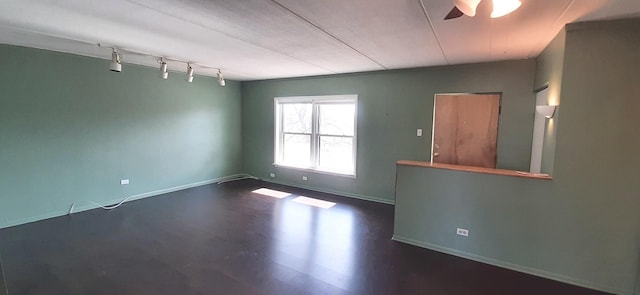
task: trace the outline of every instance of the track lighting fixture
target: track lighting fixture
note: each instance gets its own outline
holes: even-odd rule
[[[225,86],[226,84],[226,83],[220,69],[218,69],[217,77],[218,83],[221,86]]]
[[[167,61],[183,63],[187,64],[186,81],[193,82],[194,76],[194,69],[191,62],[187,62],[183,60],[169,57],[152,54],[121,47],[120,46],[97,43],[98,47],[105,48],[110,48],[112,51],[112,58],[109,67],[111,71],[118,72],[122,72],[122,56],[120,52],[126,52],[138,56],[144,56],[156,58],[159,65],[160,73],[162,79],[168,79],[169,74]],[[196,65],[200,68],[211,70],[217,70],[217,81],[220,86],[225,86],[226,82],[220,68],[198,63]],[[502,0],[506,2],[510,0]]]
[[[190,64],[191,63],[187,63],[187,80],[188,82],[192,82],[194,78],[194,71]]]
[[[113,48],[112,55],[112,59],[110,65],[110,70],[116,72],[121,72],[122,68],[121,61],[121,55],[117,52],[115,48]]]
[[[164,59],[165,58],[160,58],[160,62],[161,66],[160,65],[161,76],[163,79],[167,79],[169,74],[168,71],[168,66]]]

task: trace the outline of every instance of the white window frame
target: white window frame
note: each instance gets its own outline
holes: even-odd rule
[[[277,167],[284,167],[299,170],[316,172],[326,174],[356,178],[357,162],[357,128],[358,96],[354,94],[348,95],[303,96],[285,97],[274,97],[274,161],[273,165]],[[308,167],[302,167],[287,165],[280,162],[282,158],[282,143],[284,139],[285,132],[282,131],[283,119],[280,105],[284,103],[312,103],[312,127],[310,145],[311,165]],[[324,170],[319,166],[319,140],[320,136],[345,137],[353,138],[352,155],[353,173],[344,173],[336,171]],[[355,104],[354,121],[354,131],[353,136],[343,136],[328,134],[319,134],[319,106],[323,104]],[[309,135],[307,132],[303,134]]]

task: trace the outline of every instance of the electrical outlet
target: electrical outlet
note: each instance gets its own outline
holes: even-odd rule
[[[129,179],[123,179],[120,181],[121,185],[125,185],[129,184]]]
[[[422,129],[417,129],[417,133],[416,133],[418,137],[421,137],[423,133]]]
[[[302,180],[305,181],[309,180],[308,179],[307,176],[302,176]]]
[[[469,235],[469,231],[467,229],[457,228],[456,230],[456,234],[458,235],[467,237]]]
[[[275,178],[275,174],[274,173],[270,173],[270,177],[273,178]]]

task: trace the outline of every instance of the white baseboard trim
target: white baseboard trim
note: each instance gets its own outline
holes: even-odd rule
[[[578,286],[615,294],[630,294],[628,290],[622,290],[615,287],[602,285],[597,283],[543,270],[519,265],[491,258],[486,257],[463,251],[425,242],[403,237],[397,235],[393,235],[392,240],[432,250],[443,253],[468,259],[491,265],[537,276],[553,280]]]
[[[173,192],[210,184],[216,183],[227,180],[250,176],[247,174],[236,174],[192,183],[148,192],[127,197],[127,202]],[[19,225],[56,217],[63,216],[69,214],[69,210],[58,210],[35,216],[7,221],[0,224],[0,229]],[[99,205],[92,203],[88,200],[83,200],[76,203],[86,203],[88,204],[81,205],[75,204],[72,214],[84,211],[95,209],[100,207]],[[114,199],[100,202],[105,206],[121,202],[125,198]]]
[[[381,198],[358,194],[349,193],[330,190],[309,186],[302,185],[295,183],[271,179],[267,179],[259,178],[261,180],[267,182],[284,185],[315,191],[320,192],[333,194],[343,196],[364,200],[393,205],[395,205],[395,201]]]

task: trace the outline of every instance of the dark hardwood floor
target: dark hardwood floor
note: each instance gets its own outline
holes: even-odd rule
[[[0,254],[0,295],[7,295],[7,288],[5,283],[3,267],[2,266],[2,258]]]
[[[244,180],[218,185],[208,185],[127,203],[112,211],[99,209],[0,230],[0,251],[9,295],[26,294],[602,294],[594,291],[496,267],[392,241],[393,210],[391,206],[250,180]],[[291,201],[295,196],[279,199],[250,192],[261,186],[338,203],[330,209],[322,209]]]

